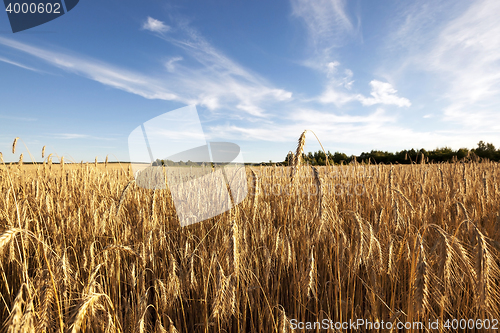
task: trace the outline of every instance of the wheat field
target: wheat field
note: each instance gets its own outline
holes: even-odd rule
[[[113,165],[107,163],[52,164],[50,157],[39,165],[0,164],[0,323],[4,332],[292,332],[291,321],[318,322],[323,320],[346,321],[364,318],[373,322],[402,322],[457,319],[492,319],[500,317],[499,291],[500,205],[500,169],[497,163],[464,161],[460,163],[396,165],[357,164],[317,167],[302,165],[300,158],[305,138],[301,137],[292,167],[247,167],[248,195],[242,203],[219,216],[185,227],[180,227],[169,191],[141,189],[136,185],[129,164]],[[334,328],[310,331],[341,332]],[[482,331],[476,328],[462,331]]]

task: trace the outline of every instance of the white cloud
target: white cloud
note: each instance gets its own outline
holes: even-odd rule
[[[313,46],[321,53],[329,50],[334,47],[339,46],[344,36],[353,32],[353,25],[346,12],[346,2],[343,0],[291,0],[292,10],[293,15],[302,19],[308,31],[309,36]]]
[[[201,95],[200,97],[199,95],[199,99],[198,103],[204,106],[205,106],[211,110],[219,109],[220,105],[218,97],[211,95],[205,96]]]
[[[183,60],[183,57],[174,57],[170,59],[165,63],[165,66],[169,72],[174,72],[175,70],[175,62],[178,62]]]
[[[400,10],[396,10],[396,12],[388,27],[389,34],[385,39],[387,51],[395,51],[401,54],[402,49],[410,52],[417,51],[426,45],[435,34],[437,29],[448,21],[450,16],[454,15],[458,8],[462,6],[461,1],[435,0],[421,0],[417,2],[405,2]]]
[[[320,140],[327,142],[336,142],[343,141],[342,136],[346,133],[352,133],[357,130],[361,131],[371,128],[380,128],[396,121],[395,117],[387,115],[385,111],[379,108],[371,114],[359,116],[343,115],[339,115],[328,112],[323,112],[313,109],[305,108],[303,109],[295,109],[291,112],[278,123],[269,122],[264,124],[260,123],[257,127],[253,127],[248,123],[244,125],[237,126],[233,124],[220,125],[209,127],[208,136],[213,136],[222,133],[224,137],[236,140],[248,140],[257,141],[280,142],[295,141],[300,134],[306,129],[312,130],[319,136]],[[354,139],[352,137],[346,141]]]
[[[83,139],[91,137],[89,135],[73,133],[62,133],[60,134],[54,134],[53,136],[59,139]]]
[[[353,75],[353,72],[349,69],[345,69],[344,72],[344,76],[339,78],[338,75],[338,70],[341,64],[337,61],[332,61],[334,62],[329,62],[326,66],[327,68],[326,73],[327,71],[327,76],[330,81],[330,84],[334,84],[338,86],[342,86],[347,89],[349,90],[351,89],[354,82],[352,79]]]
[[[110,64],[86,58],[51,51],[1,37],[0,38],[0,43],[15,49],[29,54],[37,58],[41,59],[54,66],[62,69],[91,79],[106,85],[138,95],[148,99],[180,100],[184,101],[182,98],[176,95],[157,78],[153,78],[131,71],[116,67]]]
[[[363,105],[368,106],[377,104],[394,105],[401,107],[405,106],[407,107],[412,106],[410,102],[407,98],[396,96],[397,90],[389,83],[383,82],[376,80],[372,80],[370,83],[372,90],[370,94],[373,97],[365,97],[358,94],[357,98]]]
[[[148,17],[146,22],[144,23],[142,28],[153,32],[162,33],[166,32],[170,30],[169,26],[164,24],[163,22],[158,20],[151,17]]]
[[[159,38],[184,50],[187,56],[195,60],[202,65],[202,69],[194,69],[187,66],[187,62],[179,63],[175,68],[176,80],[181,89],[189,89],[192,95],[197,92],[192,98],[211,109],[226,107],[235,108],[243,111],[252,117],[266,117],[264,110],[260,105],[264,103],[270,103],[291,100],[292,93],[283,89],[275,88],[265,79],[259,75],[248,70],[225,55],[209,43],[194,29],[185,22],[180,21],[176,29],[176,34],[163,35],[158,33]]]
[[[260,117],[264,116],[264,110],[261,108],[255,105],[249,104],[241,103],[236,106],[237,108],[246,112],[252,115]]]
[[[379,147],[388,147],[388,143],[392,143],[395,148],[398,144],[400,149],[414,146],[417,141],[419,145],[429,146],[434,144],[436,138],[442,139],[445,135],[435,134],[428,132],[417,132],[397,124],[397,119],[393,116],[388,115],[384,110],[379,108],[374,112],[367,115],[352,116],[348,115],[341,115],[309,109],[296,109],[290,112],[290,116],[279,123],[270,123],[255,125],[248,123],[244,125],[225,124],[209,127],[207,133],[209,137],[221,133],[225,138],[237,141],[241,140],[245,141],[274,143],[295,141],[305,129],[313,130],[326,148],[335,152],[335,148],[339,143],[353,145],[365,145],[367,149],[375,149]],[[309,134],[306,143],[310,140],[315,140],[313,136]]]
[[[396,117],[379,108],[375,112],[364,115],[343,115],[312,109],[293,109],[288,117],[283,117],[279,123],[261,123],[257,124],[247,123],[237,125],[233,124],[225,124],[208,127],[207,137],[223,137],[234,142],[249,141],[255,146],[265,147],[266,151],[272,151],[274,147],[283,150],[283,143],[292,143],[291,147],[303,131],[307,129],[314,131],[326,150],[358,154],[375,149],[394,151],[411,148],[435,149],[440,143],[455,149],[466,147],[473,147],[477,143],[478,135],[489,143],[496,137],[496,133],[485,133],[481,131],[462,130],[452,131],[440,131],[416,129],[409,128],[405,125],[400,123]],[[317,146],[315,136],[308,132],[306,136],[306,151],[314,150]],[[256,161],[262,161],[262,151],[254,151]],[[284,154],[276,158],[284,158]]]
[[[338,61],[330,62],[326,65],[326,72],[328,79],[324,92],[316,99],[321,103],[326,104],[335,104],[338,108],[352,101],[359,101],[365,106],[370,106],[378,104],[387,105],[395,105],[399,107],[408,107],[412,105],[407,98],[397,96],[397,90],[389,83],[373,80],[369,83],[372,88],[371,97],[366,97],[361,94],[351,92],[353,83],[353,72],[349,69],[345,69],[342,76],[338,76],[341,65]]]
[[[340,65],[338,61],[332,61],[338,54],[338,49],[342,46],[346,44],[347,38],[354,38],[360,35],[359,30],[360,21],[358,16],[358,26],[355,28],[347,11],[347,0],[290,0],[292,11],[292,15],[300,20],[305,26],[307,33],[307,45],[303,48],[306,50],[308,59],[301,61],[302,65],[320,72],[325,72],[325,67],[329,78],[333,75],[338,76],[337,70]],[[330,82],[328,86],[330,91],[324,96],[324,100],[332,100],[338,103],[345,98],[334,96],[337,92],[331,92],[337,88],[334,88],[338,82]]]
[[[203,68],[191,66],[180,62],[180,57],[170,59],[165,66],[169,69],[169,74],[162,73],[154,76],[142,74],[135,71],[117,67],[107,63],[77,55],[70,55],[66,53],[51,51],[5,38],[0,37],[0,43],[15,49],[29,54],[63,70],[83,76],[112,87],[150,99],[176,100],[189,105],[196,104],[205,106],[211,110],[222,108],[242,111],[249,117],[265,117],[262,103],[272,103],[291,99],[292,93],[285,90],[273,87],[267,80],[247,70],[224,55],[208,43],[193,29],[188,26],[181,26],[178,30],[182,36],[166,36],[158,33],[159,37],[183,49],[189,57],[194,58]]]
[[[352,79],[354,73],[349,69],[344,69],[344,76],[339,76],[339,69],[341,66],[338,61],[328,62],[326,66],[326,73],[328,80],[324,91],[318,98],[318,102],[325,104],[334,104],[339,107],[357,99],[357,95],[350,92],[351,89],[354,82]]]
[[[336,86],[330,85],[326,87],[324,92],[320,95],[318,99],[320,103],[327,104],[335,104],[338,108],[344,105],[357,99],[357,95],[355,94],[345,92],[339,90]]]
[[[500,103],[500,33],[500,2],[495,0],[461,1],[424,0],[417,4],[408,6],[403,14],[404,20],[387,38],[388,47],[386,49],[390,63],[385,64],[399,75],[411,75],[417,71],[421,73],[416,81],[420,85],[429,88],[427,101],[438,103],[441,113],[440,121],[452,122],[454,127],[461,124],[464,129],[480,129],[484,131],[500,131],[500,115],[497,108]],[[434,116],[438,116],[437,111]]]
[[[348,35],[354,36],[355,29],[346,11],[346,4],[344,0],[291,0],[293,14],[303,19],[306,25],[311,39],[317,52],[313,58],[303,63],[305,65],[319,71],[325,72],[328,79],[323,92],[316,100],[323,104],[335,104],[338,108],[353,101],[359,101],[365,106],[370,106],[378,104],[410,107],[411,103],[407,98],[397,96],[397,90],[389,83],[374,80],[370,82],[372,89],[370,98],[351,91],[354,84],[353,73],[350,69],[346,69],[340,75],[340,62],[331,60],[331,49],[340,46],[341,39]]]
[[[0,62],[8,63],[9,64],[25,69],[36,72],[41,72],[41,71],[36,69],[19,63],[8,59],[6,58],[0,57]]]
[[[361,116],[343,115],[337,115],[333,113],[328,113],[319,111],[312,109],[299,109],[291,115],[290,119],[302,123],[306,122],[306,123],[318,125],[321,127],[330,126],[331,129],[340,124],[381,123],[391,123],[396,121],[396,117],[387,115],[385,111],[381,108],[377,108],[377,110],[370,114]]]
[[[446,98],[451,102],[444,112],[445,119],[460,122],[467,126],[482,127],[494,126],[499,130],[500,117],[497,110],[500,99],[500,33],[500,2],[495,0],[483,0],[471,4],[469,8],[461,15],[447,24],[438,36],[431,51],[423,58],[428,69],[437,73],[445,80]]]
[[[72,133],[58,133],[54,134],[51,134],[47,136],[52,137],[58,139],[68,140],[81,139],[92,140],[109,141],[113,141],[117,139],[115,138],[105,137],[89,135],[88,134]]]

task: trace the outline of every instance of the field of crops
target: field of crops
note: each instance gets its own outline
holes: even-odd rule
[[[247,167],[248,195],[242,203],[219,216],[185,227],[180,227],[169,191],[141,189],[135,183],[129,165],[79,164],[0,165],[0,321],[5,332],[291,332],[291,321],[320,322],[325,319],[341,322],[363,318],[372,322],[403,322],[457,319],[500,319],[499,285],[500,223],[500,169],[496,163],[475,163],[391,165],[346,165],[313,168],[299,163],[292,167]],[[324,332],[340,331],[330,328]]]

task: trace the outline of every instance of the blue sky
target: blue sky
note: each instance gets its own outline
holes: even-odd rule
[[[137,126],[161,114],[189,105],[196,105],[207,141],[231,141],[242,147],[244,161],[282,161],[304,129],[313,130],[327,150],[356,154],[374,149],[394,151],[408,148],[475,147],[480,139],[500,146],[500,2],[496,0],[468,1],[400,1],[283,0],[267,1],[177,1],[81,0],[76,8],[56,20],[12,35],[6,13],[0,14],[0,150],[7,161],[17,161],[20,153],[26,154],[25,143],[37,161],[41,159],[41,147],[47,145],[47,151],[74,161],[98,159],[129,160],[127,137]],[[320,149],[313,135],[308,133],[306,151]],[[22,140],[15,155],[10,153],[12,141],[18,135]]]

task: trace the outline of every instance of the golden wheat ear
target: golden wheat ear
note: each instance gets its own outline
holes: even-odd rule
[[[12,153],[15,154],[15,152],[18,140],[19,140],[19,137],[16,137],[13,142],[12,149]]]
[[[16,228],[9,228],[11,229],[2,230],[2,232],[0,234],[0,253],[2,253],[2,250],[8,246],[13,238],[17,235],[16,234],[20,232],[20,229]]]
[[[292,167],[291,181],[293,182],[298,171],[300,167],[302,160],[302,156],[305,144],[306,134],[307,130],[304,130],[304,131],[299,138],[297,146],[295,155],[293,160]]]
[[[299,138],[296,150],[295,155],[293,153],[289,153],[289,156],[293,158],[292,167],[292,171],[291,176],[292,182],[295,177],[296,174],[300,168],[302,161],[302,156],[304,151],[306,136],[306,134],[308,131],[312,133],[316,138],[321,147],[322,150],[325,155],[325,161],[327,166],[329,166],[328,155],[323,146],[317,135],[311,130],[307,130],[307,129],[302,132],[302,133]]]

